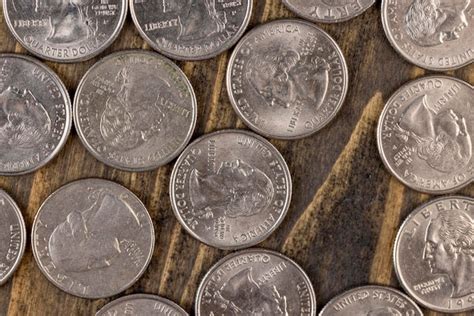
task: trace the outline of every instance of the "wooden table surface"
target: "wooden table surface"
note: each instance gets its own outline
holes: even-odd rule
[[[394,51],[385,37],[380,18],[380,1],[361,16],[348,22],[334,25],[319,25],[339,43],[347,60],[350,77],[349,91],[344,105],[334,121],[317,134],[299,141],[272,141],[287,161],[294,181],[292,203],[287,216],[282,225],[260,246],[282,252],[295,260],[305,269],[314,285],[318,301],[318,311],[334,296],[353,287],[368,284],[379,284],[399,287],[392,265],[392,247],[397,230],[403,219],[417,206],[432,198],[406,188],[386,171],[380,159],[376,143],[376,125],[385,101],[405,82],[431,73],[407,63]],[[73,180],[90,177],[99,177],[115,181],[132,190],[146,205],[153,219],[156,232],[156,245],[151,264],[142,278],[125,293],[108,299],[94,300],[80,299],[62,292],[45,278],[37,267],[29,243],[19,268],[12,279],[0,288],[0,315],[91,315],[108,301],[129,293],[148,293],[157,294],[177,302],[192,314],[195,294],[201,278],[215,262],[228,253],[204,245],[189,235],[176,220],[170,205],[168,185],[173,163],[152,172],[138,173],[123,172],[101,164],[88,153],[73,130],[65,147],[53,161],[33,174],[15,177],[0,177],[0,187],[8,192],[20,205],[29,233],[36,211],[48,195],[61,186]],[[198,122],[193,139],[206,133],[226,128],[246,128],[231,108],[224,82],[230,51],[208,61],[178,63],[193,84],[198,100]],[[129,16],[122,32],[114,44],[97,58],[86,62],[71,64],[47,63],[64,81],[72,97],[79,81],[88,68],[100,58],[112,52],[130,48],[151,49],[140,37]],[[294,16],[282,5],[281,0],[254,0],[254,9],[250,27],[275,19]],[[27,53],[14,39],[8,30],[2,13],[0,25],[0,52]],[[474,63],[462,69],[447,73],[474,84]],[[474,186],[470,185],[458,193],[474,197]],[[425,315],[441,315],[427,310]]]

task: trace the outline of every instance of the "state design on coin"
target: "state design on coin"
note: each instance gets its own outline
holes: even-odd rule
[[[86,298],[99,298],[111,296],[121,292],[130,286],[142,275],[149,263],[154,247],[154,228],[147,210],[138,198],[125,188],[110,181],[95,179],[87,179],[70,183],[53,193],[41,206],[34,221],[32,239],[34,256],[41,270],[51,282],[67,293]]]
[[[472,158],[473,154],[472,135],[474,128],[474,117],[471,110],[474,91],[468,84],[453,78],[438,76],[424,78],[408,83],[397,91],[387,103],[379,121],[378,139],[381,156],[390,171],[401,181],[412,188],[421,191],[439,194],[456,190],[472,182]]]
[[[189,145],[177,161],[172,173],[170,187],[170,195],[174,212],[187,231],[201,241],[209,245],[223,249],[235,249],[252,246],[264,240],[279,226],[286,214],[291,197],[291,178],[286,163],[277,150],[265,140],[251,133],[235,130],[229,130],[206,135]]]
[[[133,295],[124,296],[109,303],[100,309],[95,315],[98,316],[110,316],[108,315],[121,316],[129,315],[146,316],[152,315],[159,316],[188,316],[188,314],[179,306],[171,301],[155,295],[145,294],[131,294]]]
[[[196,315],[283,315],[303,315],[316,316],[316,297],[311,282],[303,270],[292,260],[276,252],[260,249],[250,249],[228,255],[213,266],[202,280],[197,293],[195,309]]]
[[[401,227],[397,236],[394,253],[395,270],[401,283],[408,293],[421,304],[431,309],[441,312],[462,312],[474,309],[474,199],[460,196],[450,196],[436,199],[425,204],[416,209],[406,220]]]

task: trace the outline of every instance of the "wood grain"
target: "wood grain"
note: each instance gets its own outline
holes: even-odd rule
[[[385,170],[378,154],[375,135],[377,121],[385,102],[394,91],[407,81],[431,73],[405,62],[391,47],[385,37],[380,19],[380,3],[361,16],[348,22],[335,25],[321,25],[340,45],[347,59],[350,75],[350,89],[342,110],[331,124],[314,136],[298,141],[272,141],[288,162],[294,181],[294,194],[288,216],[278,230],[260,246],[283,252],[297,261],[307,272],[315,287],[319,309],[332,297],[350,288],[370,283],[399,287],[393,269],[391,257],[393,241],[401,221],[417,206],[430,198],[404,187]],[[184,231],[173,215],[168,196],[168,184],[172,166],[168,165],[152,172],[140,173],[122,172],[106,166],[94,159],[81,144],[73,130],[64,150],[50,164],[33,174],[17,177],[0,177],[0,187],[10,193],[22,209],[29,232],[36,211],[48,195],[65,183],[81,178],[98,177],[109,179],[124,185],[136,193],[148,207],[155,224],[157,241],[153,258],[145,275],[130,289],[115,298],[96,300],[84,300],[65,294],[47,281],[36,266],[29,244],[21,265],[11,281],[0,288],[0,315],[91,315],[108,301],[128,293],[151,293],[161,295],[179,303],[192,314],[194,298],[200,279],[211,265],[227,253],[201,244]],[[206,133],[225,128],[245,128],[232,109],[228,99],[224,82],[226,67],[230,53],[226,52],[211,60],[199,62],[182,62],[178,63],[190,79],[197,95],[199,116],[194,138]],[[46,62],[63,79],[72,97],[79,80],[88,68],[100,58],[112,52],[130,48],[149,49],[135,29],[129,16],[119,39],[96,59],[71,65]],[[294,16],[277,0],[256,0],[250,27],[275,19]],[[7,28],[2,16],[0,27],[0,52],[27,53],[14,39]],[[474,64],[449,74],[474,84]],[[474,196],[472,185],[458,193]],[[426,311],[426,316],[442,315]]]

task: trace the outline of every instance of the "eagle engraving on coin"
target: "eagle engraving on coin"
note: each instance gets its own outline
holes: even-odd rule
[[[389,307],[384,307],[369,311],[366,315],[367,316],[402,316],[402,313],[393,308]]]

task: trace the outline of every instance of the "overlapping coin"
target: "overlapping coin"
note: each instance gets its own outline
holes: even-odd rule
[[[72,109],[68,93],[58,76],[45,65],[31,58],[25,56],[9,54],[0,54],[0,175],[18,175],[32,172],[43,166],[56,156],[66,142],[72,123]]]
[[[382,0],[382,19],[385,32],[392,46],[408,61],[420,67],[437,71],[443,71],[457,69],[473,62],[474,58],[474,39],[472,35],[474,31],[474,1],[468,0],[399,0],[395,1]]]
[[[249,247],[265,240],[282,222],[288,209],[291,197],[292,181],[287,165],[280,153],[266,140],[252,133],[238,130],[228,130],[205,135],[188,146],[176,162],[171,176],[170,195],[175,214],[187,231],[202,242],[221,249],[235,249]]]
[[[183,60],[199,60],[212,58],[233,46],[244,32],[249,22],[252,11],[252,0],[164,0],[160,1],[148,0],[131,0],[130,4],[132,17],[142,37],[157,51],[174,59]]]
[[[311,23],[299,20],[278,20],[256,27],[242,39],[234,50],[227,70],[227,90],[234,109],[245,124],[258,133],[270,138],[295,139],[309,136],[326,126],[335,116],[342,106],[348,87],[348,74],[345,59],[338,45],[328,34]]]
[[[122,292],[138,280],[147,268],[153,253],[155,238],[153,224],[149,214],[142,202],[129,190],[116,183],[100,179],[84,179],[65,185],[50,195],[40,208],[34,220],[32,231],[32,242],[33,254],[40,269],[49,280],[60,289],[70,294],[85,298],[97,298],[108,297]]]
[[[433,200],[417,208],[405,221],[399,230],[394,249],[394,258],[395,270],[400,282],[407,292],[419,303],[433,310],[448,313],[460,312],[474,310],[474,199],[460,196],[451,196]]]
[[[182,308],[171,301],[155,295],[141,294],[135,294],[123,297],[113,301],[106,305],[97,312],[95,316],[119,316],[123,315],[144,316],[154,315],[159,316],[189,316]]]
[[[203,279],[198,290],[196,299],[195,312],[197,316],[204,315],[303,315],[316,316],[316,297],[310,280],[300,266],[285,256],[276,252],[260,249],[250,249],[228,255],[213,266]]]
[[[132,171],[142,171],[154,169],[167,163],[179,155],[191,138],[196,123],[197,107],[195,95],[191,85],[182,71],[171,61],[153,52],[143,51],[124,51],[107,56],[92,67],[83,78],[77,90],[74,102],[74,117],[75,125],[81,140],[88,150],[99,160],[115,168]]]
[[[423,316],[423,313],[417,305],[409,297],[395,289],[389,287],[377,286],[365,286],[352,289],[334,298],[324,307],[318,316],[352,316],[356,315],[361,316]]]
[[[433,194],[441,194],[457,190],[471,182],[473,178],[473,151],[474,115],[473,109],[474,101],[474,90],[472,86],[458,79],[442,76],[430,76],[410,82],[399,89],[387,102],[380,118],[377,135],[379,149],[382,159],[387,167],[402,183],[416,190]]]
[[[3,8],[6,22],[10,30],[19,42],[32,53],[42,58],[58,62],[77,62],[89,59],[97,55],[107,48],[117,37],[124,23],[127,12],[127,0],[36,0],[32,1],[26,0],[3,0]]]
[[[283,0],[283,3],[292,11],[298,15],[313,22],[332,23],[344,22],[353,18],[361,14],[375,3],[375,0]]]
[[[4,284],[13,274],[19,265],[24,253],[26,242],[26,231],[23,217],[17,205],[11,197],[4,191],[0,189],[0,285]]]

